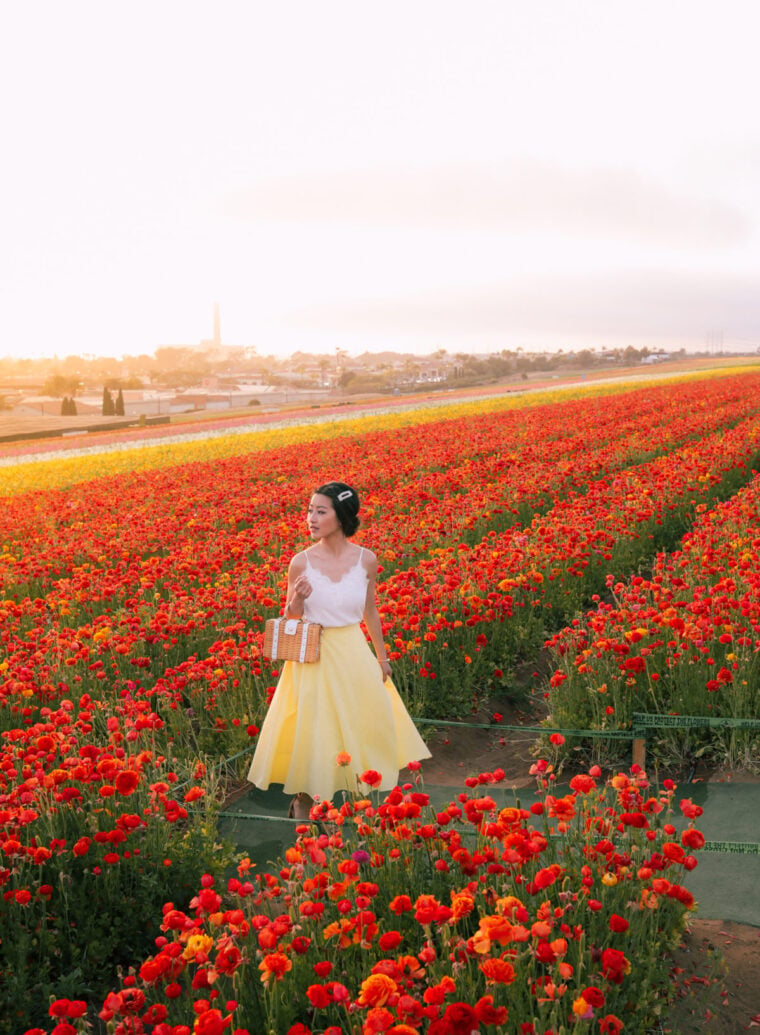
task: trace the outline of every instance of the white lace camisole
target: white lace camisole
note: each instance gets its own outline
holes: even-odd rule
[[[359,623],[362,619],[365,606],[368,582],[368,576],[362,562],[365,550],[361,546],[356,562],[337,582],[321,572],[310,563],[308,552],[305,553],[306,561],[305,573],[312,587],[312,593],[305,599],[303,616],[305,620],[318,623],[327,628],[347,626]]]

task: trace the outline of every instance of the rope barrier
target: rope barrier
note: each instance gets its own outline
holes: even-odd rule
[[[633,731],[657,728],[718,728],[723,727],[753,730],[760,730],[760,720],[747,718],[704,716],[687,716],[651,713],[633,713]]]
[[[251,814],[239,812],[221,811],[215,814],[217,818],[225,818],[249,821],[249,820],[291,824],[311,822],[303,819],[297,819],[287,816],[264,814]]]
[[[744,842],[706,841],[699,851],[712,852],[731,854],[754,855],[760,855],[760,843]]]
[[[730,717],[698,716],[681,716],[665,714],[634,712],[632,719],[632,730],[568,729],[558,727],[515,725],[495,723],[477,723],[421,717],[413,718],[414,724],[470,729],[483,729],[495,732],[501,731],[516,732],[537,736],[559,734],[565,737],[634,741],[646,738],[648,731],[659,728],[715,728],[726,727],[750,730],[760,730],[760,719],[749,719]],[[219,771],[236,760],[252,753],[257,745],[253,744],[228,758],[221,758],[213,770]]]
[[[565,729],[556,727],[540,726],[509,725],[498,723],[467,723],[458,721],[423,718],[413,718],[415,724],[426,724],[439,726],[487,729],[493,732],[504,731],[512,731],[528,733],[539,735],[558,733],[568,737],[584,737],[629,740],[633,740],[636,735],[633,731],[617,730],[582,729]]]

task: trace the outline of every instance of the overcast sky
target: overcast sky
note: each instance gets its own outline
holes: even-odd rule
[[[213,302],[220,302],[223,341],[270,352],[397,349],[419,352],[614,346],[754,348],[760,344],[760,7],[755,0],[457,0],[246,2],[27,0],[2,6],[0,25],[0,355],[134,354],[211,337]]]

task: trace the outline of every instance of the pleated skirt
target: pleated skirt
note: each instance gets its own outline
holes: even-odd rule
[[[380,668],[359,624],[323,630],[319,662],[311,663],[284,662],[279,681],[262,727],[247,779],[261,789],[278,782],[288,794],[303,792],[323,800],[332,799],[338,791],[356,792],[358,776],[370,769],[382,774],[381,790],[390,790],[397,784],[399,772],[408,762],[430,757],[429,751],[413,723],[392,681],[383,681]],[[335,758],[343,751],[352,757],[348,766],[339,766]]]

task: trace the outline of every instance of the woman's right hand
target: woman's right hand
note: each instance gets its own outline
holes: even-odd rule
[[[299,575],[293,584],[293,595],[301,601],[306,599],[312,592],[312,587],[306,575]]]
[[[286,617],[302,618],[304,610],[304,603],[306,599],[312,592],[312,588],[308,578],[304,575],[300,575],[293,581],[288,594],[285,612]]]

